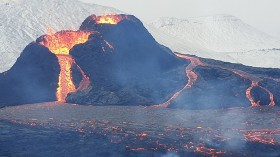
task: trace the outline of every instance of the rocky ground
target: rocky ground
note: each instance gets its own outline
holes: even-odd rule
[[[280,109],[276,107],[236,108],[212,110],[190,110],[158,108],[146,108],[139,106],[83,106],[72,104],[50,103],[38,104],[18,106],[2,108],[0,111],[0,156],[113,156],[211,156],[268,156],[275,157],[280,155]]]

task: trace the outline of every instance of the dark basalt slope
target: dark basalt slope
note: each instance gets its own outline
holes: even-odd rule
[[[0,74],[0,88],[1,86],[0,95],[0,106],[9,105],[13,105],[33,103],[41,102],[56,101],[56,91],[58,79],[59,71],[59,65],[56,56],[53,54],[46,48],[35,43],[31,43],[25,48],[20,56],[17,60],[13,67],[8,71]]]
[[[172,101],[169,107],[174,108],[201,109],[225,108],[236,107],[247,107],[251,106],[251,102],[249,100],[246,96],[246,90],[250,87],[252,82],[250,79],[242,77],[227,69],[238,70],[242,71],[248,74],[260,79],[259,84],[261,87],[258,86],[251,89],[251,96],[254,101],[259,103],[259,105],[264,106],[269,105],[271,101],[270,96],[268,92],[269,91],[274,95],[273,99],[276,106],[279,106],[280,99],[280,83],[275,80],[275,79],[280,77],[280,69],[264,68],[258,68],[224,62],[210,59],[199,58],[202,62],[208,65],[204,67],[200,66],[196,67],[193,71],[198,75],[198,79],[192,87],[188,89],[183,91],[178,97],[178,98]],[[268,91],[264,90],[265,87]]]
[[[250,106],[250,103],[245,94],[246,89],[250,86],[251,82],[240,77],[229,71],[222,69],[216,68],[202,67],[198,67],[194,70],[198,76],[198,78],[194,85],[190,88],[182,92],[177,99],[174,100],[170,106],[172,108],[178,108],[199,109],[224,108],[235,107],[239,107]]]
[[[199,58],[202,63],[196,63],[200,65],[190,64],[190,60],[178,57],[167,48],[157,43],[141,22],[136,17],[128,15],[116,15],[123,19],[117,25],[107,24],[98,24],[95,20],[97,16],[93,15],[85,20],[81,26],[80,30],[93,32],[86,43],[75,46],[69,51],[75,61],[72,67],[72,79],[77,89],[83,77],[80,68],[90,80],[90,87],[76,92],[68,94],[66,101],[70,103],[82,104],[105,105],[143,105],[147,106],[164,103],[187,84],[190,81],[186,75],[186,67],[193,65],[192,71],[198,76],[194,84],[181,92],[177,98],[172,100],[168,107],[172,108],[205,109],[237,107],[250,107],[251,103],[245,93],[252,84],[252,78],[245,77],[241,74],[237,75],[236,71],[243,71],[258,81],[258,85],[250,90],[250,95],[253,100],[261,105],[267,105],[271,103],[271,93],[274,95],[273,100],[277,106],[280,102],[280,94],[279,90],[280,86],[280,69],[272,69],[256,68],[208,59]],[[36,42],[32,43],[27,46],[13,67],[7,72],[0,74],[0,106],[56,101],[56,90],[58,86],[58,81],[60,69],[57,57],[53,54],[45,47],[38,45],[40,38]]]
[[[139,20],[133,16],[120,15],[126,17],[122,21],[115,25],[105,24],[96,24],[92,15],[84,21],[80,30],[99,32],[92,35],[87,43],[74,47],[70,53],[77,63],[90,78],[92,89],[87,93],[81,93],[79,92],[68,97],[67,101],[73,103],[103,105],[151,105],[160,103],[182,87],[187,80],[184,73],[185,65],[189,62],[178,58],[167,48],[157,43]]]

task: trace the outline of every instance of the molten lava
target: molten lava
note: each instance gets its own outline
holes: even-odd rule
[[[253,88],[258,86],[258,82],[254,81],[252,81],[252,83],[250,87],[246,90],[246,96],[250,102],[253,107],[256,106],[260,106],[260,101],[255,102],[252,96],[251,95],[251,91]]]
[[[76,88],[72,80],[72,73],[71,69],[73,64],[76,64],[74,60],[70,54],[69,55],[70,49],[72,49],[75,45],[79,44],[84,43],[88,40],[88,38],[91,33],[92,32],[78,31],[63,31],[55,34],[51,34],[44,36],[40,42],[40,44],[48,48],[51,52],[57,56],[60,67],[60,70],[58,86],[56,95],[57,99],[57,101],[64,102],[68,94],[76,91]],[[84,73],[78,65],[79,72],[80,71],[83,76],[83,80],[82,80],[78,89],[84,89],[88,87],[89,85],[89,79]],[[47,31],[50,32],[52,31]]]
[[[117,24],[124,19],[128,18],[126,16],[116,15],[104,15],[106,16],[102,16],[94,17],[94,21],[95,20],[97,24],[108,24],[115,25]]]
[[[199,58],[193,57],[187,55],[183,55],[178,53],[175,53],[176,56],[185,59],[189,60],[192,62],[187,66],[186,70],[186,74],[188,78],[188,83],[180,90],[174,94],[173,94],[171,98],[170,98],[165,102],[161,104],[157,105],[153,105],[152,107],[168,107],[171,103],[171,101],[175,99],[180,95],[182,91],[188,88],[191,88],[193,84],[197,81],[198,77],[198,76],[193,70],[195,67],[200,66],[205,66],[219,68],[230,71],[241,77],[249,80],[253,82],[252,83],[251,86],[247,88],[246,92],[246,96],[250,102],[252,107],[259,106],[260,106],[260,101],[258,101],[256,102],[253,98],[251,94],[251,90],[256,87],[259,87],[268,93],[270,98],[270,104],[269,102],[268,106],[275,106],[274,97],[273,93],[267,89],[259,85],[259,83],[262,79],[254,75],[249,74],[243,71],[234,69],[227,68],[216,65],[206,64],[200,61]]]
[[[64,54],[65,55],[69,55],[69,51],[76,45],[78,44],[85,43],[88,39],[88,38],[91,33],[92,32],[78,31],[64,31],[57,33],[44,36],[42,41],[39,43],[42,45],[49,48],[50,51],[55,54],[58,55]]]
[[[60,72],[58,85],[57,92],[57,100],[61,102],[64,102],[66,97],[68,93],[71,93],[76,91],[75,86],[72,80],[71,72],[71,68],[73,63],[73,60],[71,56],[69,55],[57,55],[60,66]]]
[[[186,74],[188,78],[188,82],[182,89],[177,92],[170,98],[165,102],[162,104],[152,106],[155,107],[163,107],[167,108],[171,103],[171,101],[175,99],[179,96],[182,91],[188,88],[191,88],[194,83],[195,83],[198,78],[198,75],[194,72],[193,71],[194,68],[200,65],[200,66],[204,66],[204,64],[197,58],[185,55],[179,54],[180,53],[175,53],[176,56],[187,60],[190,60],[191,62],[186,68]]]
[[[256,87],[259,87],[268,93],[270,97],[270,104],[269,102],[268,106],[275,106],[274,97],[273,93],[267,89],[259,85],[259,83],[262,79],[256,76],[252,75],[240,70],[228,69],[229,70],[233,72],[243,78],[248,79],[251,81],[252,81],[251,86],[247,88],[246,92],[246,96],[250,102],[252,107],[260,106],[260,101],[255,101],[252,96],[251,93],[252,89]]]
[[[270,104],[267,106],[275,106],[274,96],[272,92],[265,88],[261,86],[258,86],[264,90],[269,94],[270,98]]]
[[[265,144],[275,145],[279,145],[280,143],[278,139],[279,139],[279,137],[280,129],[259,129],[257,130],[240,130],[244,135],[247,141],[257,142]]]

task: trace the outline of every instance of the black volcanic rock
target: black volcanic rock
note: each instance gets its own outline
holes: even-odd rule
[[[25,48],[20,56],[17,60],[13,67],[8,71],[4,73],[0,74],[0,88],[1,86],[0,95],[0,106],[7,105],[12,105],[34,103],[40,102],[55,101],[56,99],[56,91],[58,79],[59,71],[59,65],[56,56],[53,54],[46,48],[35,43],[31,43]]]
[[[181,59],[174,56],[170,50],[158,44],[145,28],[141,22],[133,16],[123,15],[117,15],[123,18],[117,25],[103,24],[97,24],[95,20],[96,16],[93,15],[87,18],[80,27],[81,30],[91,31],[96,33],[90,36],[90,40],[86,43],[75,47],[71,52],[76,61],[90,78],[92,82],[90,90],[85,93],[79,92],[73,94],[68,97],[68,102],[85,104],[106,105],[146,105],[159,104],[165,102],[175,93],[185,85],[187,81],[185,70],[189,62]],[[193,71],[198,74],[198,79],[192,87],[182,92],[178,98],[174,99],[169,107],[174,108],[202,109],[217,108],[240,107],[251,106],[250,102],[246,96],[246,91],[251,85],[251,81],[236,74],[231,71],[223,68],[241,70],[262,77],[271,76],[275,77],[280,76],[279,69],[266,69],[250,67],[207,59],[201,59],[201,61],[214,66],[207,67],[197,66]],[[256,102],[260,100],[260,105],[268,105],[270,101],[268,92],[258,87],[252,89],[251,93],[252,97]],[[273,89],[273,94],[277,96],[279,92]],[[265,86],[268,86],[274,83],[269,81]],[[274,98],[277,106],[278,98]],[[111,44],[114,48],[109,48]]]
[[[263,89],[259,87],[256,87],[252,89],[251,94],[253,99],[257,102],[259,101],[259,104],[262,106],[269,105],[270,103],[270,98],[269,93],[264,90]]]
[[[193,71],[198,75],[198,79],[192,87],[182,92],[178,98],[173,101],[170,106],[172,108],[203,109],[224,108],[235,107],[239,107],[250,106],[250,103],[245,94],[246,89],[251,85],[251,81],[242,78],[230,71],[218,68],[208,67],[198,67]]]
[[[86,89],[82,88],[74,93],[68,94],[67,102],[79,104],[108,105],[143,105],[147,106],[151,105],[164,103],[187,84],[186,68],[189,64],[191,70],[198,75],[198,79],[191,87],[182,91],[177,98],[172,100],[169,108],[205,109],[239,107],[248,107],[252,105],[246,95],[246,90],[251,86],[252,80],[259,81],[260,86],[254,87],[251,91],[251,96],[255,102],[260,102],[260,105],[268,105],[270,102],[270,96],[268,90],[274,95],[274,101],[277,106],[280,102],[279,81],[280,69],[258,68],[251,67],[208,59],[198,58],[202,63],[194,59],[191,65],[189,60],[178,57],[167,48],[157,43],[139,20],[133,16],[127,15],[116,15],[121,21],[115,25],[109,24],[97,24],[95,15],[86,18],[79,30],[92,32],[87,42],[83,44],[78,44],[69,51],[76,63],[72,65],[72,79],[77,89],[83,78],[83,72],[90,78],[90,86]],[[45,47],[38,44],[41,39],[40,37],[36,43],[32,43],[27,46],[13,67],[7,72],[0,74],[0,107],[4,105],[12,105],[52,101],[56,101],[56,91],[58,84],[59,73],[60,69],[57,57],[53,54]],[[193,74],[189,70],[187,74]]]
[[[248,107],[252,105],[249,100],[246,96],[246,90],[250,87],[252,82],[249,79],[243,78],[227,69],[241,70],[249,74],[253,74],[260,79],[259,85],[269,90],[274,96],[274,101],[276,106],[278,106],[280,102],[279,95],[280,97],[279,87],[280,89],[280,83],[272,79],[274,78],[278,78],[280,73],[279,69],[263,68],[258,68],[246,66],[238,64],[229,63],[213,60],[212,59],[198,58],[203,62],[212,66],[201,67],[201,66],[196,67],[193,71],[198,75],[198,79],[192,87],[188,89],[183,91],[175,100],[171,101],[171,105],[168,107],[175,108],[200,109],[227,108],[234,107]],[[261,106],[270,105],[270,96],[268,92],[264,89],[257,86],[252,89],[251,92],[252,99],[257,103],[258,101]]]
[[[87,43],[74,47],[70,53],[77,63],[90,78],[92,85],[92,90],[86,96],[79,93],[72,95],[68,98],[68,102],[87,104],[112,105],[149,105],[161,103],[169,96],[181,88],[187,80],[184,73],[185,65],[189,62],[176,57],[168,48],[157,43],[138,19],[133,16],[121,15],[127,17],[116,25],[104,24],[96,24],[92,16],[86,19],[81,27],[81,30],[99,32],[92,35]]]
[[[133,64],[133,67],[130,67],[134,72],[145,73],[145,72],[150,73],[144,66],[149,67],[152,71],[160,73],[163,71],[169,70],[182,64],[182,60],[178,58],[173,54],[171,50],[157,43],[153,37],[143,25],[141,21],[135,17],[131,15],[117,15],[123,17],[123,20],[116,25],[106,24],[94,24],[94,18],[91,16],[86,19],[81,26],[79,30],[92,31],[97,31],[96,35],[89,37],[93,39],[99,36],[102,38],[98,39],[94,39],[96,43],[98,40],[102,41],[94,44],[100,44],[98,48],[107,47],[109,46],[107,45],[104,46],[104,40],[108,41],[113,47],[109,52],[116,53],[115,58],[116,62],[120,62],[124,61],[129,62],[127,65]],[[151,64],[149,65],[143,65],[144,64]],[[74,55],[73,51],[71,55]]]
[[[266,88],[267,89],[268,89],[274,94],[274,98],[275,104],[279,106],[280,102],[280,82],[278,81],[276,81],[272,79],[264,79],[264,80],[260,82],[260,85]]]

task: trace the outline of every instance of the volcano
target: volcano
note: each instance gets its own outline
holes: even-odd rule
[[[41,37],[25,49],[12,69],[6,72],[1,75],[1,84],[3,82],[0,99],[2,105],[12,105],[30,103],[53,101],[68,102],[75,102],[83,104],[127,104],[138,104],[142,105],[159,103],[164,100],[165,95],[170,95],[181,87],[187,79],[182,74],[180,78],[176,74],[180,68],[183,72],[185,61],[178,58],[167,48],[157,43],[144,27],[142,23],[134,16],[124,15],[116,15],[96,16],[94,15],[87,18],[79,31],[63,31],[53,34],[49,34]],[[36,84],[32,86],[25,85],[25,82],[18,86],[8,82],[13,79],[10,78],[16,78],[21,81],[14,80],[14,82],[20,82],[24,80],[31,84]],[[52,56],[51,61],[38,62],[37,55],[43,57]],[[39,68],[45,64],[52,66],[51,68],[43,67],[44,68],[51,71],[46,73]],[[45,76],[45,79],[41,79],[42,83],[46,85],[39,88],[40,82],[35,76]],[[37,96],[33,99],[32,95],[36,95],[39,90],[45,91],[42,97]],[[172,83],[164,77],[172,74]],[[27,100],[16,99],[12,99],[15,97],[23,97]],[[26,67],[39,67],[36,71]],[[51,75],[54,79],[48,79]],[[68,98],[66,98],[68,94],[72,95]],[[41,49],[46,50],[43,54]],[[30,93],[26,93],[27,88]],[[88,99],[83,99],[85,95]],[[23,75],[25,77],[16,77]],[[32,57],[25,55],[30,54]],[[29,98],[27,94],[32,96]],[[169,86],[173,88],[166,88]]]
[[[88,42],[84,44],[74,47],[70,53],[76,61],[79,66],[83,69],[90,79],[92,88],[86,95],[79,93],[74,94],[68,97],[68,102],[73,102],[81,104],[92,104],[101,105],[105,104],[112,105],[134,104],[143,105],[150,105],[160,103],[164,101],[165,97],[170,95],[181,87],[187,80],[183,74],[185,61],[177,57],[167,48],[158,44],[145,28],[139,20],[133,16],[129,15],[116,15],[112,17],[107,16],[102,19],[93,15],[87,18],[80,27],[81,31],[100,32],[91,35]],[[178,78],[178,68],[181,69],[182,76]]]
[[[139,105],[155,107],[163,107],[197,109],[220,108],[267,105],[272,107],[279,104],[279,86],[280,70],[248,67],[236,64],[227,63],[173,52],[165,46],[159,44],[147,30],[139,19],[131,15],[120,14],[100,16],[92,15],[85,19],[78,31],[71,30],[48,34],[40,37],[34,42],[28,45],[24,50],[13,67],[8,71],[0,75],[0,105],[12,105],[55,101],[82,104],[105,105]]]

